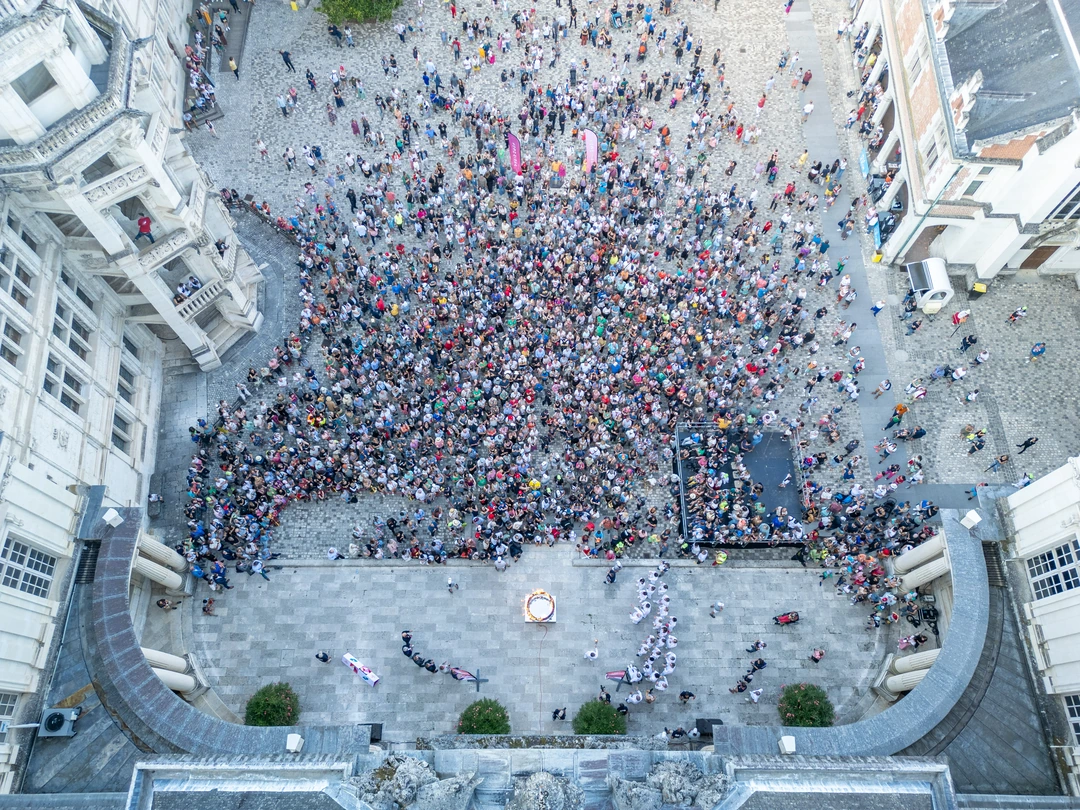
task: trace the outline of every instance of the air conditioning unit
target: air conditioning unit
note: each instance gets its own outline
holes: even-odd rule
[[[48,708],[43,711],[38,729],[38,737],[71,737],[76,735],[74,724],[82,712],[81,706],[73,709],[55,708]]]

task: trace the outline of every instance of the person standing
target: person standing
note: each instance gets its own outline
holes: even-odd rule
[[[133,241],[137,242],[141,238],[147,238],[152,244],[156,241],[151,232],[152,222],[148,215],[144,212],[137,222],[138,232]]]
[[[316,659],[323,663],[328,663],[330,659],[328,651],[323,650],[316,653],[315,656]]]
[[[454,582],[452,578],[448,578],[448,589],[449,593],[453,594],[457,590],[459,589],[459,585]]]
[[[286,67],[289,72],[297,72],[291,60],[291,55],[289,51],[285,50],[279,50],[279,54],[280,54]]]
[[[229,57],[228,64],[229,68],[234,74],[237,80],[239,81],[239,70],[238,65],[233,57]]]

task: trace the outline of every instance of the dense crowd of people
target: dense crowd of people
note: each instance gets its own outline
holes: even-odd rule
[[[374,94],[342,64],[324,89],[308,70],[308,93],[330,95],[329,111],[352,107],[357,151],[331,155],[315,144],[283,153],[285,180],[297,188],[294,211],[274,215],[265,201],[255,210],[296,241],[300,321],[262,366],[251,367],[237,403],[220,402],[217,417],[190,428],[196,448],[188,474],[189,539],[183,549],[194,564],[235,559],[237,570],[265,575],[275,529],[290,502],[396,496],[409,506],[354,531],[348,556],[442,562],[452,556],[507,565],[529,544],[575,543],[582,554],[614,560],[629,553],[709,558],[703,544],[798,543],[860,601],[879,602],[891,588],[879,560],[925,538],[928,508],[865,492],[856,480],[858,438],[841,436],[839,413],[859,395],[862,359],[843,312],[857,294],[840,261],[830,260],[820,216],[838,200],[847,160],[782,153],[760,116],[766,100],[781,92],[799,93],[811,80],[794,53],[782,52],[756,110],[741,111],[728,99],[723,53],[708,50],[688,23],[632,3],[580,25],[580,46],[568,34],[580,24],[572,2],[559,20],[507,12],[511,34],[453,7],[445,10],[462,33],[441,37],[446,52],[382,60],[389,90]],[[766,430],[784,435],[798,460],[802,515],[774,506],[745,463]],[[678,453],[688,466],[688,537],[679,536],[674,462]],[[477,97],[468,87],[479,71],[500,71],[500,98]],[[840,221],[842,232],[873,209],[857,197]],[[679,423],[708,424],[679,448],[671,440]],[[281,95],[283,115],[306,100],[292,89]],[[521,144],[521,171],[512,168],[511,133]],[[870,87],[856,121],[869,117],[875,90]],[[598,138],[595,163],[583,136],[588,129]],[[412,22],[397,33],[407,48],[415,31]],[[222,189],[226,203],[240,203],[239,192]]]

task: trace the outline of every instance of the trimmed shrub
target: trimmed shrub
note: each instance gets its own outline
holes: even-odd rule
[[[470,704],[462,713],[458,723],[457,732],[463,734],[510,734],[510,724],[507,710],[502,704],[493,699],[482,699]]]
[[[288,726],[296,724],[300,713],[300,705],[298,697],[289,684],[280,682],[265,686],[256,691],[247,703],[245,711],[245,724],[251,726]]]
[[[834,708],[825,691],[821,687],[811,684],[802,683],[784,686],[778,706],[781,724],[785,726],[804,727],[825,727],[833,725],[835,718]]]
[[[572,725],[575,734],[584,735],[602,735],[625,734],[627,727],[626,717],[619,714],[613,706],[605,702],[597,700],[592,700],[582,705],[573,718]]]

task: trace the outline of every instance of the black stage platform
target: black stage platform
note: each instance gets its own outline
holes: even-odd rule
[[[770,517],[778,507],[786,508],[790,515],[802,515],[799,499],[799,479],[791,453],[791,445],[783,439],[782,434],[774,431],[764,431],[764,437],[758,445],[744,455],[744,462],[755,483],[760,483],[765,487],[760,499]],[[688,446],[696,447],[703,446],[709,433],[716,434],[720,431],[712,426],[679,426],[676,431],[676,453]],[[700,470],[695,460],[698,456],[692,453],[690,463],[685,462],[680,466],[677,459],[673,470],[679,477],[678,494],[678,504],[681,511],[686,501],[688,479]],[[702,545],[728,546],[751,548],[775,545],[794,545],[785,543],[773,544],[754,542],[740,545],[720,542],[710,539],[700,541]],[[695,516],[684,513],[682,523],[684,540],[690,540],[697,525]],[[732,475],[726,455],[722,462],[710,458],[711,468]],[[701,436],[701,443],[688,445],[683,443],[694,435]],[[790,473],[792,481],[785,487],[780,489],[779,485]]]

